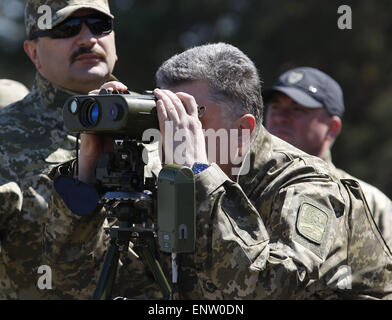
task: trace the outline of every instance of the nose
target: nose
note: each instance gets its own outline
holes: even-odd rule
[[[91,47],[95,45],[96,42],[97,44],[97,39],[95,35],[92,34],[90,30],[84,22],[82,25],[82,26],[81,30],[77,37],[77,44],[81,47]]]

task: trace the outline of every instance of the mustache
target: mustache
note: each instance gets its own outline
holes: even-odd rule
[[[75,62],[78,57],[79,56],[83,54],[96,54],[102,60],[104,60],[106,57],[105,53],[99,50],[85,47],[81,47],[73,53],[70,58],[71,63]]]

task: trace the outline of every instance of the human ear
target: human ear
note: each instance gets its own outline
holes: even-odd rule
[[[41,68],[40,59],[39,60],[38,49],[38,40],[26,40],[24,43],[24,49],[26,53],[29,57],[35,66],[37,70]]]
[[[236,127],[238,131],[238,141],[239,153],[242,154],[250,144],[252,132],[254,131],[256,125],[256,121],[255,117],[251,114],[246,114],[237,119],[236,122]]]
[[[342,123],[340,118],[336,116],[332,116],[329,121],[327,135],[332,141],[335,140],[340,133],[342,128]]]

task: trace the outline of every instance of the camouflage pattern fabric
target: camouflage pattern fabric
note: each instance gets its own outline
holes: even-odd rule
[[[197,236],[196,251],[191,254],[180,254],[178,297],[182,299],[367,299],[392,298],[392,256],[361,197],[361,189],[351,180],[344,184],[333,178],[327,164],[322,160],[304,153],[283,141],[271,135],[262,127],[248,155],[251,166],[247,174],[239,175],[237,182],[231,181],[215,163],[196,176],[197,222]],[[45,231],[46,253],[51,262],[68,256],[62,252],[70,238],[82,240],[83,222],[69,211],[57,194],[53,193],[50,205],[51,220]],[[132,298],[160,298],[159,289],[141,262],[132,254],[124,253],[115,294]],[[170,255],[160,252],[158,258],[170,280]],[[98,212],[91,217],[95,229],[94,234],[98,235],[102,227],[99,222],[102,216]],[[57,219],[67,225],[68,234],[62,235],[63,230],[52,231]],[[70,270],[77,273],[81,261],[68,261]],[[91,264],[90,274],[94,274],[99,264]],[[54,284],[59,288],[68,288],[64,277],[64,283]],[[101,245],[84,243],[90,247]]]
[[[43,251],[43,231],[48,219],[48,203],[51,192],[52,184],[47,174],[52,167],[75,157],[75,137],[69,134],[62,125],[62,107],[67,98],[78,93],[71,92],[50,83],[37,72],[36,81],[32,91],[22,100],[10,105],[0,111],[0,193],[0,299],[52,299],[63,298],[63,293],[52,289],[41,290],[38,286],[38,281],[41,275],[39,271],[43,263],[42,255]],[[64,20],[78,9],[88,8],[97,10],[113,18],[110,12],[107,0],[57,0],[53,1],[39,0],[28,0],[25,6],[25,22],[27,34],[39,28],[38,23],[46,11],[41,5],[49,6],[52,16],[52,27]],[[91,279],[80,279],[80,286],[87,286]],[[88,247],[84,246],[76,249],[84,254],[83,249]],[[105,238],[99,238],[99,243],[103,242]],[[57,228],[65,227],[60,223]],[[117,79],[111,77],[108,81]]]
[[[47,213],[48,201],[51,193],[52,183],[48,176],[44,172],[52,167],[75,157],[75,145],[76,139],[66,131],[61,120],[63,103],[72,95],[77,94],[56,86],[49,82],[37,72],[35,83],[31,92],[22,100],[12,104],[7,108],[0,110],[0,138],[2,142],[0,146],[0,227],[0,299],[35,299],[55,297],[50,290],[38,290],[37,283],[39,278],[38,267],[42,265],[42,232],[48,217]]]
[[[323,160],[327,161],[329,164],[332,172],[335,173],[336,178],[341,179],[353,179],[359,182],[369,206],[369,208],[377,225],[380,230],[382,235],[391,249],[392,247],[392,200],[388,198],[385,194],[375,187],[359,179],[352,176],[346,172],[341,169],[336,168],[332,162],[332,158],[330,152],[328,152]]]
[[[91,299],[96,288],[109,244],[109,236],[105,235],[103,228],[108,226],[109,222],[105,219],[103,210],[89,216],[79,216],[72,213],[53,189],[50,205],[49,217],[44,232],[45,264],[50,265],[53,271],[53,282],[54,290],[65,299]],[[136,254],[132,249],[132,242],[129,251],[121,254],[114,292],[114,296],[123,296],[129,291],[129,284],[125,283],[123,279],[140,285],[139,290],[144,294],[140,294],[139,298],[145,298],[144,292],[149,292],[148,297],[160,298],[159,289],[153,280],[153,276],[141,260],[136,258]],[[144,145],[148,155],[149,162],[145,169],[145,177],[150,177],[154,174],[158,176],[161,166],[157,144]],[[59,175],[67,173],[73,177],[75,161],[69,161],[52,169],[49,176],[53,179]]]
[[[0,111],[0,138],[2,142],[0,146],[0,206],[1,210],[0,229],[2,230],[1,247],[0,298],[5,299],[11,298],[30,299],[35,299],[47,293],[37,288],[37,281],[40,275],[36,271],[41,264],[40,259],[42,255],[42,229],[47,218],[47,203],[49,199],[51,185],[50,180],[43,172],[52,166],[74,157],[75,138],[66,132],[61,121],[62,117],[62,107],[66,99],[72,94],[53,85],[37,73],[35,85],[32,90],[23,100],[19,101]]]

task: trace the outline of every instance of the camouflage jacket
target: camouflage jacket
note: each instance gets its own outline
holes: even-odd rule
[[[35,83],[31,91],[24,99],[10,105],[0,111],[0,228],[1,232],[0,275],[0,299],[29,299],[48,298],[49,290],[40,290],[37,286],[40,277],[39,268],[42,264],[42,233],[47,217],[47,209],[51,185],[51,181],[43,172],[52,166],[75,157],[75,137],[68,134],[62,124],[62,107],[67,98],[74,93],[66,91],[50,83],[37,72]]]
[[[332,162],[332,157],[329,151],[323,160],[327,161],[329,164],[332,172],[336,174],[336,178],[351,179],[357,180],[360,184],[363,191],[371,212],[376,223],[380,230],[382,235],[386,241],[390,248],[392,248],[392,200],[388,198],[385,194],[375,187],[359,179],[352,176],[346,172],[341,169],[336,168]]]
[[[360,188],[352,181],[346,181],[347,186],[334,179],[326,163],[320,159],[306,154],[268,133],[263,127],[244,161],[243,170],[236,182],[230,180],[215,163],[196,176],[197,224],[196,251],[190,254],[180,254],[178,294],[181,299],[266,299],[391,298],[392,288],[392,255],[363,204]],[[91,245],[82,239],[86,234],[101,235],[103,218],[101,212],[94,214],[88,225],[70,212],[57,194],[53,193],[50,204],[50,220],[45,231],[46,253],[50,264],[62,260],[62,266],[56,266],[59,282],[53,284],[63,291],[75,295],[82,290],[75,285],[78,276],[96,281],[93,275],[101,266],[98,254],[88,270],[78,271],[84,257],[71,258],[74,248],[70,248],[69,243],[83,242],[91,248],[105,245],[104,243]],[[158,298],[160,293],[150,274],[141,262],[132,253],[124,253],[122,259],[115,293],[130,298]],[[166,274],[170,274],[170,255],[158,251],[158,257]],[[67,229],[55,228],[59,219],[66,223]],[[73,285],[67,278],[67,274],[73,278]]]

